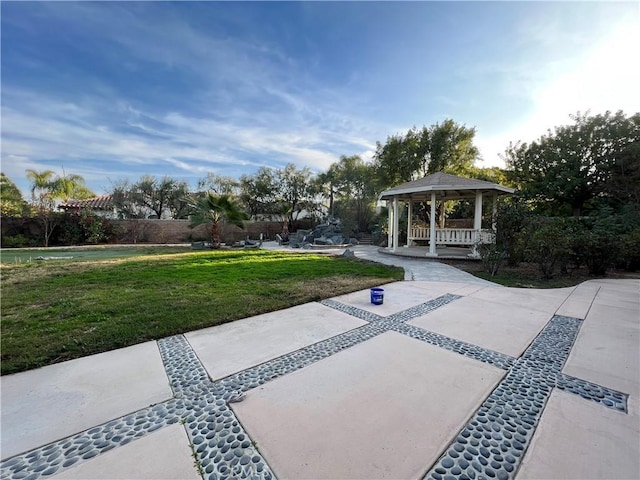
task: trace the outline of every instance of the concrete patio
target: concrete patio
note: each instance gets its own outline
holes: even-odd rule
[[[386,285],[384,305],[371,305],[367,290],[227,324],[1,378],[1,478],[129,479],[220,478],[370,479],[375,478],[640,479],[640,280],[593,280],[572,288],[546,290],[501,288],[485,282],[410,280]],[[242,402],[228,403],[240,391],[247,395]]]

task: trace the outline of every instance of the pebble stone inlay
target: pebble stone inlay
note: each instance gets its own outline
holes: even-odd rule
[[[390,327],[395,331],[444,349],[449,350],[470,358],[495,366],[504,370],[509,370],[513,365],[515,358],[508,355],[458,340],[430,331],[414,326],[406,324],[397,324]]]
[[[87,460],[116,447],[125,445],[154,431],[171,424],[177,423],[190,407],[187,400],[176,398],[113,420],[101,425],[23,454],[12,457],[2,463],[0,473],[0,479],[23,479],[34,480],[57,473],[83,460]]]
[[[585,399],[600,403],[605,406],[623,412],[628,413],[627,407],[628,395],[575,377],[560,373],[557,379],[557,388],[565,391],[579,395]]]
[[[36,479],[49,476],[178,421],[185,425],[204,478],[210,480],[235,478],[276,479],[274,475],[226,402],[234,395],[246,391],[311,364],[388,331],[394,331],[510,371],[485,401],[425,478],[439,480],[448,476],[461,479],[494,478],[505,480],[513,478],[552,389],[556,387],[626,413],[627,396],[622,393],[561,373],[582,320],[555,315],[519,359],[403,323],[462,297],[448,294],[386,317],[332,300],[323,300],[322,304],[370,322],[362,326],[213,382],[185,337],[180,335],[159,340],[158,345],[174,395],[173,399],[138,411],[53,443],[7,459],[0,466],[1,480]]]
[[[555,315],[548,323],[524,353],[515,363],[506,376],[483,403],[471,420],[458,434],[439,460],[424,478],[430,480],[442,480],[447,478],[470,479],[491,479],[506,480],[514,478],[553,388],[558,385],[558,378],[575,340],[582,321],[575,318]]]
[[[235,393],[251,389],[388,331],[388,326],[382,323],[402,321],[422,315],[458,298],[452,295],[446,295],[412,308],[410,316],[403,312],[385,318],[376,314],[335,302],[330,306],[360,318],[366,317],[368,324],[274,359],[268,362],[245,370],[215,382],[211,381],[204,367],[183,335],[159,339],[158,344],[168,378],[175,398],[101,425],[59,441],[8,459],[0,464],[0,478],[10,480],[26,479],[34,480],[57,473],[71,466],[134,440],[165,426],[180,421],[184,423],[203,472],[204,478],[211,480],[230,478],[251,478],[270,479],[275,477],[226,402]]]
[[[331,308],[369,322],[385,322],[390,323],[404,322],[423,315],[462,297],[454,294],[446,294],[431,300],[409,308],[400,312],[384,317],[369,311],[331,299],[322,300],[320,303]]]

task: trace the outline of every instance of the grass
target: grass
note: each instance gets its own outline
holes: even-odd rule
[[[151,246],[138,245],[134,246],[97,246],[77,247],[55,248],[4,249],[0,249],[0,263],[8,265],[37,261],[38,257],[49,257],[49,261],[64,262],[66,257],[73,257],[73,263],[88,261],[108,260],[118,258],[131,257],[145,255],[175,253],[184,253],[192,251],[189,246]],[[53,260],[56,258],[60,258],[60,260]]]
[[[68,261],[16,263],[2,266],[2,325],[1,374],[9,374],[210,326],[403,279],[403,269],[358,260],[319,254],[298,254],[252,250],[177,253],[81,262]]]

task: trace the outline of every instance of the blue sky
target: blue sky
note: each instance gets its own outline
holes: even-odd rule
[[[24,174],[27,168],[80,174],[97,194],[108,192],[113,182],[126,178],[134,181],[144,174],[180,178],[194,185],[209,172],[236,177],[253,173],[261,166],[280,168],[290,162],[322,172],[342,155],[360,155],[369,161],[377,144],[392,135],[449,118],[477,129],[476,142],[484,159],[480,166],[503,166],[498,156],[512,140],[534,140],[551,127],[570,122],[569,115],[581,111],[601,112],[622,109],[628,114],[640,111],[640,68],[636,57],[640,44],[640,2],[583,2],[293,2],[1,2],[2,169],[26,194],[29,186]]]

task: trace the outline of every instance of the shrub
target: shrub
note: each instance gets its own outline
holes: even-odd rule
[[[477,243],[476,247],[482,262],[484,270],[492,276],[495,276],[504,262],[508,255],[503,246],[495,243]]]
[[[546,279],[550,279],[553,277],[556,267],[573,254],[573,240],[570,236],[566,234],[566,219],[562,218],[537,218],[530,222],[524,233],[524,252],[526,260],[537,264],[541,274]]]
[[[627,271],[637,271],[640,267],[640,226],[630,232],[621,236],[621,251],[617,262]]]
[[[608,205],[602,205],[590,216],[583,219],[585,229],[576,239],[577,246],[576,250],[580,252],[581,257],[591,275],[605,275],[608,269],[618,263],[622,262],[626,263],[626,255],[632,256],[637,255],[637,239],[633,232],[640,228],[640,217],[636,208],[632,205],[627,205],[617,212]]]
[[[2,244],[1,243],[2,248],[11,248],[30,247],[35,245],[35,242],[31,239],[21,234],[10,236],[3,236],[1,240]]]
[[[531,221],[531,211],[523,201],[516,197],[506,200],[501,200],[497,210],[496,223],[497,244],[501,244],[506,255],[509,265],[516,267],[523,257],[522,232]]]
[[[116,228],[109,220],[95,215],[89,210],[83,210],[79,213],[70,213],[65,215],[63,220],[60,225],[57,243],[73,245],[89,243],[91,244],[106,243],[112,240],[116,237]]]

